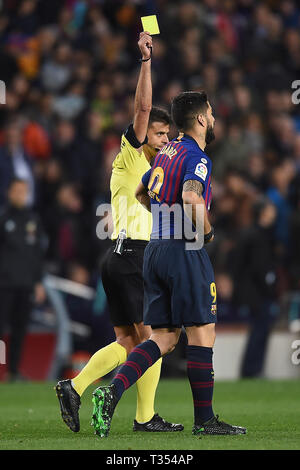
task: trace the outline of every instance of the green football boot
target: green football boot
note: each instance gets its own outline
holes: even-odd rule
[[[118,401],[116,394],[115,388],[114,384],[107,386],[101,386],[96,389],[93,393],[93,397],[92,401],[94,406],[91,425],[94,426],[95,434],[102,438],[103,437],[108,437],[109,433],[114,410]]]

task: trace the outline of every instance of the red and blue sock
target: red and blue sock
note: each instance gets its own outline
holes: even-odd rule
[[[150,367],[161,357],[161,351],[155,342],[151,340],[147,340],[134,348],[129,355],[126,362],[122,366],[117,374],[112,381],[115,386],[118,399],[119,401],[125,390],[126,390],[136,382],[146,371]]]
[[[213,352],[212,348],[199,346],[193,346],[187,345],[187,372],[192,392],[194,404],[194,425],[200,425],[204,423],[214,416],[212,406],[212,402],[214,382],[214,376],[212,360]]]

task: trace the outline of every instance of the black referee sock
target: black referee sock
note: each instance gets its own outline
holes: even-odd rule
[[[117,396],[119,401],[125,390],[126,390],[138,380],[146,371],[150,367],[161,357],[161,351],[155,342],[151,340],[147,340],[134,348],[128,356],[127,361],[122,366],[117,374],[112,381],[116,388]]]
[[[214,416],[212,406],[212,402],[214,382],[214,376],[212,360],[213,352],[212,348],[197,346],[193,346],[187,345],[187,371],[193,396],[194,406],[194,425],[200,425],[204,423]]]

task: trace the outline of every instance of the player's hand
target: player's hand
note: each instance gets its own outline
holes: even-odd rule
[[[141,51],[142,59],[147,59],[151,57],[152,39],[151,35],[147,32],[142,32],[140,33],[140,37],[138,43],[138,44],[140,51]]]

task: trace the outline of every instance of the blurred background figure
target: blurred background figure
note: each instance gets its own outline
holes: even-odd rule
[[[8,364],[8,380],[13,381],[20,379],[19,366],[23,343],[29,323],[32,304],[35,301],[39,303],[45,300],[45,293],[41,282],[43,271],[44,245],[45,241],[40,221],[38,215],[27,207],[29,191],[27,182],[19,179],[13,179],[10,184],[8,190],[8,205],[1,215],[0,224],[0,294],[1,298],[0,317],[0,335],[2,339],[6,326],[10,325],[10,342]]]
[[[4,133],[3,145],[0,149],[0,204],[4,204],[5,202],[7,190],[11,182],[14,178],[18,178],[27,182],[27,194],[25,204],[28,206],[32,206],[34,201],[34,179],[32,167],[32,164],[29,157],[26,153],[23,144],[22,135],[22,126],[20,122],[16,121],[13,121],[6,125]]]
[[[275,293],[276,281],[275,242],[272,230],[276,216],[276,207],[268,200],[261,200],[256,203],[253,209],[254,213],[252,226],[244,230],[233,252],[232,275],[235,287],[234,301],[241,310],[249,309],[250,331],[241,368],[241,377],[258,377],[262,374],[267,343],[272,327],[276,318]]]

